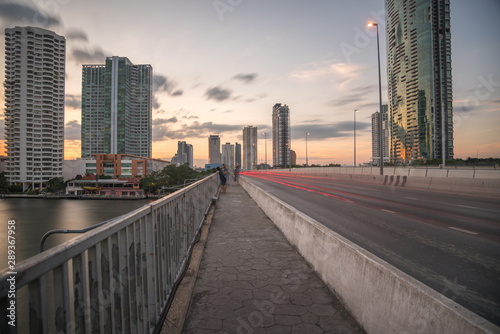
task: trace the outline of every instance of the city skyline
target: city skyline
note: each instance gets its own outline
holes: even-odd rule
[[[309,164],[352,164],[353,110],[357,108],[357,162],[362,163],[371,161],[371,115],[378,110],[377,60],[374,32],[366,28],[366,22],[373,20],[378,21],[381,29],[382,103],[387,103],[387,68],[385,40],[384,0],[379,1],[303,3],[299,1],[253,2],[243,1],[229,5],[232,10],[221,10],[211,2],[193,1],[189,3],[158,3],[130,4],[119,14],[112,10],[112,3],[54,1],[58,5],[46,10],[30,1],[0,4],[3,36],[5,28],[37,24],[67,38],[66,77],[66,132],[65,159],[80,157],[81,105],[81,65],[86,64],[102,64],[110,56],[126,56],[138,63],[151,64],[154,69],[153,158],[170,158],[176,153],[177,141],[188,140],[195,148],[195,166],[208,162],[207,136],[217,132],[223,142],[241,142],[242,129],[248,125],[259,127],[259,163],[264,161],[264,132],[271,138],[270,107],[281,100],[292,109],[292,149],[296,151],[298,164],[305,163],[305,133],[309,132],[308,143]],[[500,151],[499,134],[500,70],[496,64],[495,56],[500,49],[496,32],[500,24],[494,19],[500,12],[499,2],[484,0],[481,7],[463,0],[451,3],[451,19],[455,158],[498,156]],[[140,19],[143,24],[129,27],[128,22],[143,6],[148,6],[151,17]],[[287,24],[282,26],[272,17],[285,16]],[[0,126],[0,141],[4,139],[3,114]],[[1,87],[0,104],[4,105],[4,87]],[[4,78],[4,60],[1,56],[1,77]]]

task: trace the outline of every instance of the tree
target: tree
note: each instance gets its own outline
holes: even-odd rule
[[[187,163],[180,166],[170,165],[164,168],[163,170],[150,173],[149,175],[141,179],[140,183],[140,187],[145,190],[152,193],[164,187],[172,187],[184,184],[186,180],[190,179],[194,179],[201,176],[205,175],[205,173],[199,173],[194,170],[190,168],[188,163]]]
[[[0,174],[0,191],[3,192],[7,191],[9,187],[9,185],[6,176],[4,172],[3,172],[1,173]]]
[[[158,184],[154,176],[152,175],[155,173],[151,173],[151,174],[147,176],[142,178],[140,181],[140,188],[145,190],[149,193],[156,193],[158,189]]]
[[[63,178],[61,177],[56,177],[58,178],[53,178],[48,181],[47,181],[46,185],[48,193],[49,192],[56,192],[65,190],[66,186],[66,185]]]

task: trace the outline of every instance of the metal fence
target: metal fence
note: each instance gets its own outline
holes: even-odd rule
[[[158,323],[172,293],[172,289],[187,260],[187,255],[217,190],[217,175],[212,175],[177,192],[123,216],[116,220],[42,253],[0,273],[0,332],[61,333],[151,333]],[[13,291],[16,296],[16,308],[14,312],[17,322],[16,328],[8,324]],[[15,289],[11,288],[12,276],[15,282]]]

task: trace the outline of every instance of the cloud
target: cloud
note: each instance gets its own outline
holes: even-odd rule
[[[80,140],[81,138],[81,126],[78,122],[77,120],[73,120],[68,122],[65,124],[65,140]]]
[[[376,90],[378,86],[374,85],[367,85],[369,86],[364,86],[353,89],[354,93],[342,94],[342,97],[329,101],[327,105],[334,106],[342,106],[352,104],[358,104],[362,101],[364,101],[367,95],[371,92]]]
[[[333,82],[341,88],[344,88],[346,84],[357,81],[367,71],[368,67],[363,64],[338,62],[335,60],[330,60],[328,61],[321,61],[308,63],[303,65],[289,74],[289,77],[293,79],[307,82],[316,81],[320,79],[326,79]]]
[[[153,141],[160,141],[169,139],[173,140],[177,140],[189,138],[208,138],[208,134],[235,133],[241,133],[244,126],[238,125],[220,124],[209,122],[200,123],[196,121],[189,125],[182,124],[181,127],[173,128],[169,122],[161,121],[156,124],[153,121]],[[267,125],[259,125],[258,128],[266,129]]]
[[[193,116],[189,116],[185,115],[187,116],[182,116],[183,119],[188,119],[186,120],[193,119],[199,119],[199,116],[191,115]]]
[[[152,125],[154,126],[166,124],[171,123],[177,123],[178,121],[176,117],[172,117],[167,119],[163,118],[155,119],[152,121]]]
[[[77,109],[81,107],[81,96],[77,95],[66,94],[65,97],[65,106],[72,108]]]
[[[9,24],[21,24],[25,26],[52,27],[61,25],[61,22],[59,18],[55,16],[35,8],[21,4],[15,3],[0,3],[0,18],[5,22]]]
[[[174,91],[177,85],[177,83],[163,75],[155,74],[153,77],[153,91],[156,93],[160,93],[164,92],[173,97],[182,96],[183,94],[183,89],[177,89]],[[155,96],[153,103],[153,107],[156,109],[160,108],[161,105],[158,100]]]
[[[83,30],[79,29],[68,29],[65,34],[66,39],[71,40],[75,40],[75,41],[79,40],[84,42],[88,42],[89,40],[87,35]]]
[[[349,121],[342,122],[331,124],[318,124],[308,123],[292,126],[292,139],[305,139],[307,133],[309,133],[308,138],[315,140],[322,140],[332,138],[338,138],[342,137],[353,136],[353,122]],[[357,130],[362,131],[367,129],[371,129],[371,123],[357,121],[356,126]]]
[[[247,84],[252,82],[256,79],[258,75],[259,74],[255,73],[246,74],[241,73],[236,75],[232,78],[234,79],[242,81],[242,82]]]
[[[166,92],[171,93],[171,92],[174,87],[175,83],[171,81],[165,76],[156,74],[154,75],[153,76],[153,91],[156,92]]]
[[[250,103],[255,101],[258,100],[262,99],[268,96],[266,93],[260,93],[251,98],[246,99],[245,102],[246,102]]]
[[[157,97],[155,96],[153,96],[153,109],[159,109],[161,105]]]
[[[166,92],[171,96],[179,96],[183,95],[183,90],[181,89],[173,90],[176,88],[177,84],[176,82],[167,78],[166,76],[157,74],[159,75],[153,75],[153,91],[156,92]]]
[[[78,64],[83,63],[100,63],[104,64],[106,57],[105,53],[103,51],[100,47],[94,47],[94,49],[92,50],[85,50],[77,48],[72,49],[72,54],[71,58]]]
[[[231,98],[232,91],[231,90],[222,88],[218,86],[206,90],[205,96],[207,96],[207,100],[213,99],[214,100],[219,101],[223,101]]]

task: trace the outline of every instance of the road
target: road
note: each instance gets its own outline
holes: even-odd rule
[[[389,263],[463,306],[497,325],[500,325],[500,199],[473,197],[460,194],[451,194],[341,181],[330,178],[282,173],[245,173],[248,180]]]

